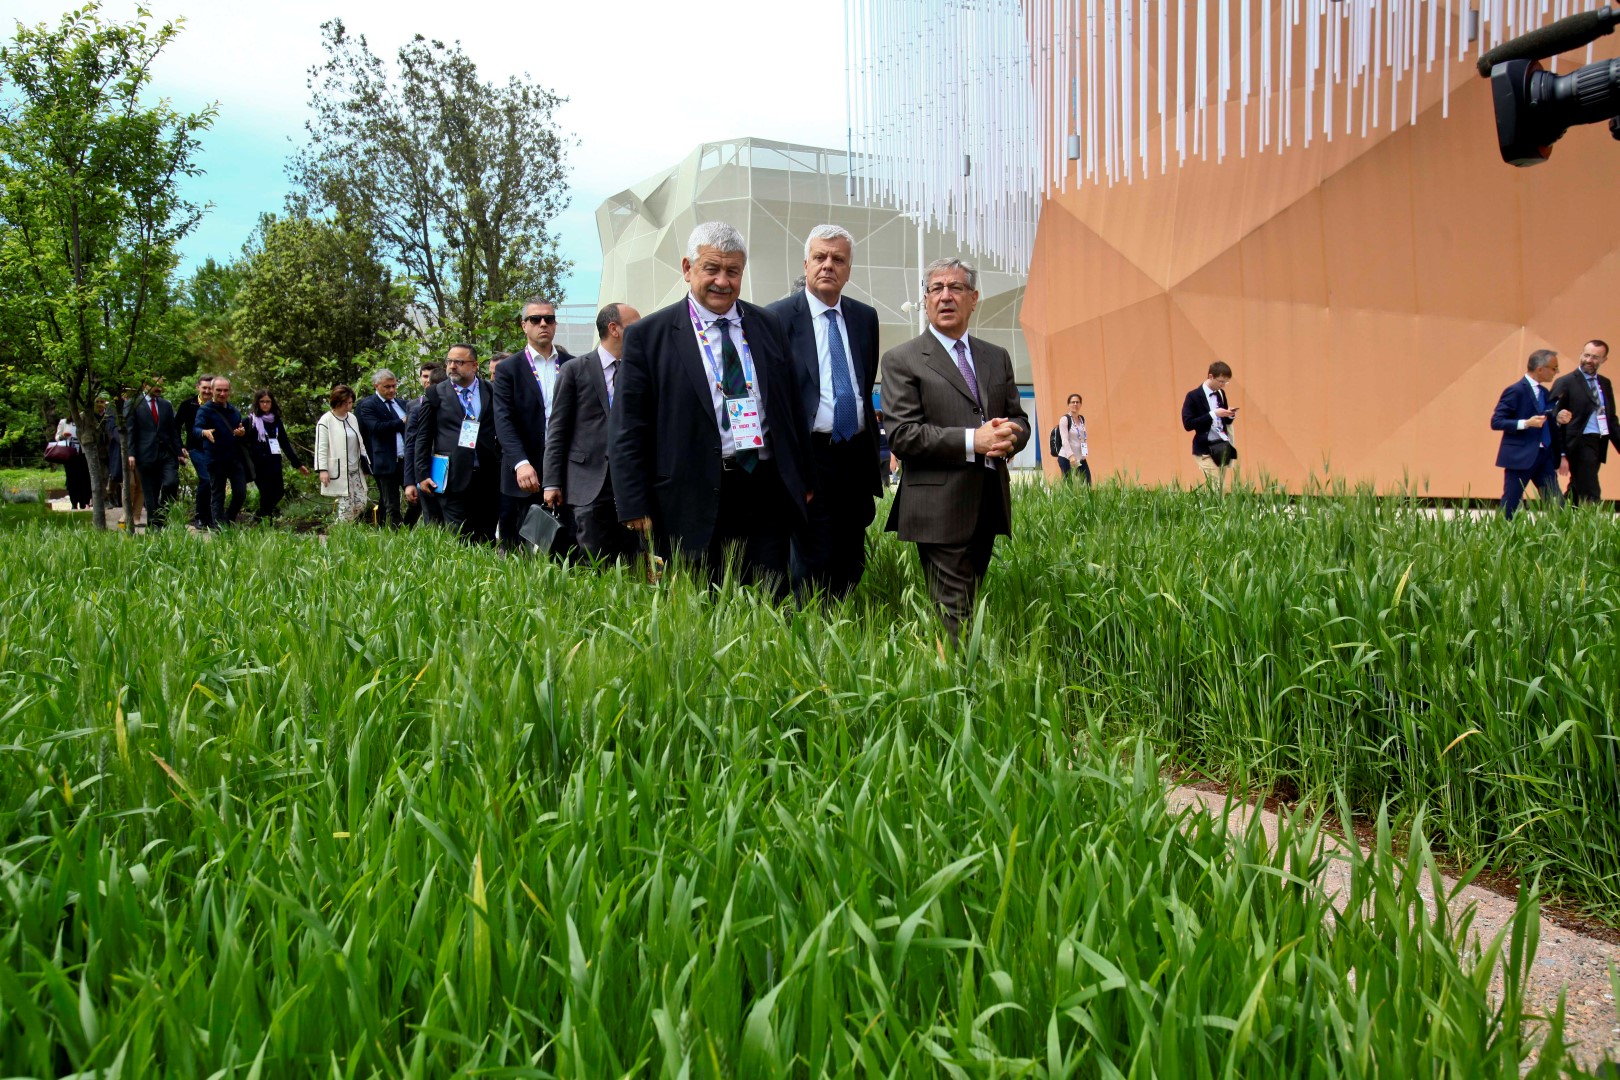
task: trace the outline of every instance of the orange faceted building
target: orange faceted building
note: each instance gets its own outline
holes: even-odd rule
[[[1538,347],[1558,350],[1561,371],[1572,371],[1582,343],[1594,336],[1620,343],[1620,149],[1601,124],[1573,129],[1538,168],[1512,169],[1498,155],[1489,81],[1476,76],[1472,48],[1466,61],[1449,60],[1449,117],[1443,117],[1442,60],[1422,73],[1413,102],[1398,98],[1398,128],[1384,122],[1362,137],[1358,102],[1328,141],[1318,128],[1307,148],[1297,127],[1287,150],[1256,150],[1259,95],[1249,98],[1247,156],[1238,155],[1235,134],[1245,120],[1236,101],[1226,106],[1227,153],[1160,168],[1158,116],[1151,130],[1152,166],[1132,182],[1078,184],[1071,169],[1067,191],[1051,191],[1042,207],[1022,312],[1042,426],[1049,427],[1071,391],[1083,394],[1094,474],[1154,483],[1200,480],[1179,415],[1182,400],[1216,358],[1232,365],[1231,402],[1241,408],[1234,435],[1248,476],[1269,475],[1297,492],[1315,481],[1371,483],[1380,491],[1493,498],[1502,488],[1489,416],[1502,388],[1523,375],[1526,357]],[[1295,78],[1292,108],[1305,111],[1303,80]],[[1562,58],[1563,73],[1586,61],[1585,51]],[[1596,47],[1599,59],[1617,54],[1611,37]]]

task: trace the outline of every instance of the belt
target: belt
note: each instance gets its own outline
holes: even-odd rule
[[[813,446],[822,446],[841,447],[853,444],[853,438],[842,440],[835,440],[831,433],[818,432],[812,431],[811,436]]]

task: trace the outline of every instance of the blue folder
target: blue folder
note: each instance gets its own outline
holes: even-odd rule
[[[434,454],[432,460],[430,477],[436,490],[443,492],[446,485],[449,461],[448,455],[442,454]]]

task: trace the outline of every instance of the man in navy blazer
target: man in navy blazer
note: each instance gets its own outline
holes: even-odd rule
[[[738,300],[747,249],[739,231],[721,222],[697,225],[690,236],[681,269],[691,291],[674,304],[643,318],[628,330],[613,401],[609,463],[620,521],[651,536],[649,547],[662,556],[678,555],[697,564],[718,584],[734,551],[742,580],[767,583],[778,596],[786,592],[789,539],[812,497],[808,439],[781,324],[764,309]]]
[[[401,492],[404,485],[404,439],[407,421],[406,409],[397,399],[398,379],[390,369],[377,370],[372,377],[373,392],[358,403],[354,411],[367,447],[372,475],[378,484],[379,510],[377,525],[402,526]]]
[[[1564,498],[1558,487],[1556,471],[1561,454],[1561,440],[1557,427],[1570,421],[1569,410],[1558,410],[1550,395],[1550,388],[1558,372],[1558,357],[1554,350],[1541,349],[1533,352],[1527,362],[1527,374],[1503,390],[1491,419],[1491,429],[1502,432],[1496,464],[1504,470],[1504,491],[1501,504],[1505,518],[1511,519],[1520,504],[1527,483],[1534,483],[1541,499],[1560,506]]]
[[[495,398],[494,418],[502,457],[500,487],[504,509],[500,519],[501,547],[509,551],[518,549],[520,529],[530,507],[541,502],[541,476],[545,454],[547,420],[554,403],[556,384],[564,363],[573,356],[555,345],[556,304],[539,296],[526,301],[519,320],[527,341],[525,348],[503,360],[492,376]]]
[[[446,365],[450,378],[427,389],[413,421],[413,469],[419,491],[437,500],[443,523],[471,542],[493,542],[499,510],[499,482],[496,474],[501,465],[493,418],[493,391],[489,382],[478,377],[476,350],[471,344],[456,344],[447,351]],[[442,492],[433,479],[433,457],[443,454],[448,460]]]
[[[830,600],[847,596],[864,574],[866,530],[875,516],[875,501],[882,487],[872,394],[879,351],[878,316],[872,307],[842,295],[851,273],[854,243],[852,235],[836,225],[820,225],[811,230],[805,244],[805,289],[766,307],[784,326],[799,388],[799,405],[808,430],[814,473],[811,488],[820,496],[809,505],[807,520],[793,537],[791,566],[794,591],[820,589]]]

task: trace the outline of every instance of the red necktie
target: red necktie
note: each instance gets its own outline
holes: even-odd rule
[[[160,425],[159,414],[155,400],[149,398],[149,404],[155,426]]]

